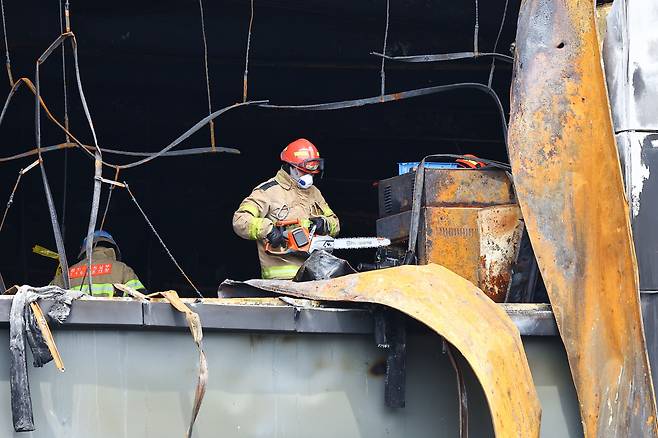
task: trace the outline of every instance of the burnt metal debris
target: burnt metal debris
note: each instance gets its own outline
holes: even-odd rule
[[[522,3],[519,15],[513,80],[509,147],[516,188],[525,221],[567,353],[579,400],[585,437],[621,436],[658,437],[655,400],[640,312],[637,270],[628,211],[614,137],[595,26],[593,3],[585,0],[554,1],[548,0],[527,0]]]
[[[67,291],[55,286],[49,286],[38,288],[27,286],[21,286],[13,298],[10,314],[10,336],[9,347],[11,356],[10,373],[11,404],[14,428],[17,432],[34,431],[34,424],[28,374],[27,369],[25,341],[27,336],[29,345],[34,357],[34,366],[39,367],[53,359],[52,358],[38,329],[29,304],[41,299],[52,299],[57,303],[51,307],[48,315],[51,319],[61,323],[67,318],[70,311],[71,302],[84,294],[81,292]]]
[[[486,395],[495,431],[497,437],[539,437],[541,409],[518,331],[505,312],[472,283],[444,267],[430,264],[422,266],[403,266],[355,274],[328,280],[297,283],[283,280],[248,280],[246,284],[268,291],[304,298],[331,301],[345,301],[381,304],[398,310],[421,322],[443,337],[461,353],[473,369]]]

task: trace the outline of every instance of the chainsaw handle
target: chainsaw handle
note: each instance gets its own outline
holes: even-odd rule
[[[283,220],[275,222],[274,226],[280,227],[285,226],[296,225],[300,225],[301,227],[301,221],[298,219],[293,219],[291,220]]]

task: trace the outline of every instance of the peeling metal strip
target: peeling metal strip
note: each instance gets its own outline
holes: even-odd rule
[[[457,348],[473,369],[483,387],[490,409],[495,432],[498,438],[534,438],[539,437],[541,411],[536,391],[518,331],[508,316],[480,290],[470,282],[444,267],[431,264],[422,266],[404,266],[355,274],[328,280],[297,283],[283,280],[248,280],[246,284],[273,292],[316,300],[363,302],[380,304],[394,308],[422,322]]]
[[[519,202],[566,350],[579,400],[585,437],[657,437],[656,408],[640,311],[637,268],[617,150],[615,145],[595,26],[594,3],[589,0],[526,0],[521,4],[516,41],[517,45],[512,92],[509,150]]]

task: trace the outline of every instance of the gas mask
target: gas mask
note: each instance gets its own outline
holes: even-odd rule
[[[295,167],[291,166],[290,170],[290,174],[292,178],[296,181],[297,185],[302,189],[306,189],[310,188],[313,184],[313,175],[302,172]]]

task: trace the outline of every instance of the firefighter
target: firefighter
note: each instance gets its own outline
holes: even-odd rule
[[[242,238],[257,241],[257,245],[262,277],[266,279],[292,279],[306,258],[292,254],[280,255],[268,254],[265,250],[266,239],[274,247],[285,245],[284,228],[275,226],[276,221],[301,219],[302,225],[307,228],[315,227],[315,234],[335,237],[339,232],[339,219],[328,205],[320,192],[313,184],[313,178],[323,171],[324,163],[316,147],[308,139],[297,139],[284,148],[280,155],[282,167],[274,177],[257,186],[248,197],[243,200],[233,217],[233,230]]]
[[[94,231],[92,243],[93,247],[91,271],[92,286],[91,295],[108,297],[124,295],[116,290],[113,285],[119,283],[143,292],[145,288],[132,269],[121,261],[121,254],[118,246],[112,236],[106,231]],[[70,290],[80,290],[89,294],[89,278],[87,274],[86,245],[88,241],[84,238],[78,258],[79,262],[69,268]],[[51,284],[64,287],[61,273],[57,273]]]

